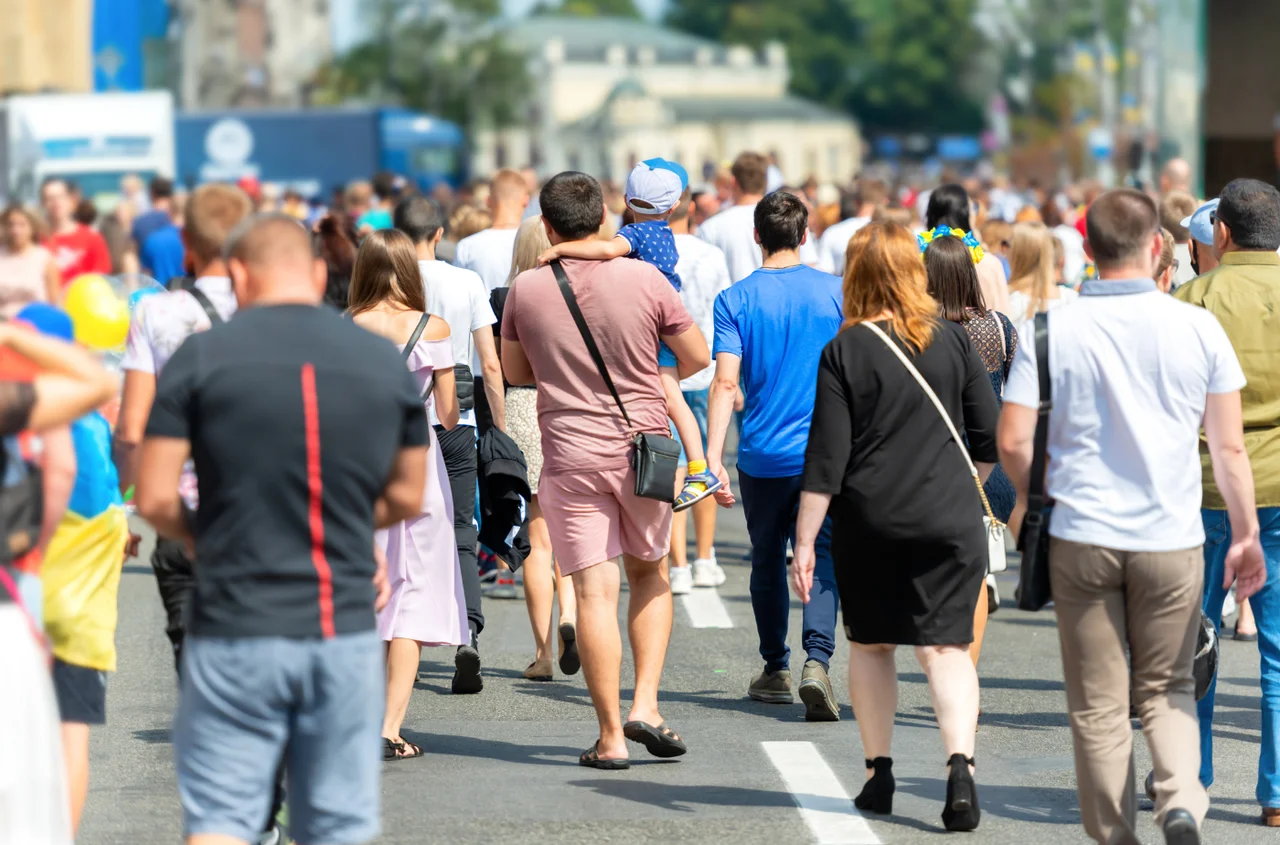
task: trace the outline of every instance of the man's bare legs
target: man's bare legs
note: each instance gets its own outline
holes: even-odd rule
[[[655,727],[662,723],[658,707],[658,690],[672,627],[673,605],[665,558],[655,561],[646,561],[627,555],[623,555],[630,591],[628,614],[628,631],[635,664],[636,681],[632,707],[627,721],[643,721]]]
[[[617,606],[620,584],[620,571],[612,560],[573,573],[572,579],[578,602],[578,644],[585,678],[600,726],[599,756],[603,759],[623,759],[629,756],[623,735],[620,708],[621,637],[617,622]],[[671,630],[673,610],[665,559],[646,561],[624,555],[630,591],[628,627],[636,670],[635,692],[628,721],[637,720],[656,726],[663,722],[658,709],[657,694]]]
[[[625,759],[629,757],[620,716],[620,692],[621,640],[617,617],[617,608],[620,585],[620,572],[616,562],[609,560],[572,573],[572,580],[578,604],[577,631],[579,655],[585,680],[599,722],[600,738],[597,748],[600,759]]]

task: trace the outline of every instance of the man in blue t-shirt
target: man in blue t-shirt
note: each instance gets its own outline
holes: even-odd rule
[[[751,596],[765,669],[747,690],[750,698],[770,703],[792,703],[787,634],[790,603],[786,567],[786,543],[794,538],[805,452],[815,397],[818,362],[823,348],[838,333],[843,317],[840,279],[804,265],[798,253],[808,234],[808,212],[800,199],[786,192],[774,192],[760,201],[754,212],[755,236],[764,254],[763,266],[717,296],[714,309],[716,370],[708,410],[708,463],[725,485],[718,499],[731,501],[723,460],[724,441],[740,379],[746,400],[736,463],[752,550]],[[838,721],[838,706],[828,676],[838,609],[828,519],[817,540],[815,586],[803,613],[803,646],[808,654],[798,691],[810,721]]]

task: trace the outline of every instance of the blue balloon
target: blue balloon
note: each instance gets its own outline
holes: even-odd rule
[[[163,288],[158,287],[146,287],[136,290],[129,295],[128,302],[129,311],[132,313],[136,307],[139,301],[147,296],[163,292]]]

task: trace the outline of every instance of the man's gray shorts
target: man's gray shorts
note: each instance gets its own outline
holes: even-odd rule
[[[323,639],[187,637],[184,645],[180,701],[173,731],[179,789],[184,812],[184,835],[221,834],[255,843],[268,819],[279,761],[286,760],[290,833],[298,842],[346,845],[371,841],[379,832],[380,738],[385,696],[383,646],[375,631]]]

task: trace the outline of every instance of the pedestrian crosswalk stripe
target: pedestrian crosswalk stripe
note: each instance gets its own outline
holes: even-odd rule
[[[811,742],[777,741],[762,743],[763,750],[779,773],[818,845],[882,845],[882,840],[878,838],[856,808],[831,768]]]
[[[715,588],[695,588],[691,592],[680,597],[683,605],[694,628],[733,628],[733,623],[724,604]]]

